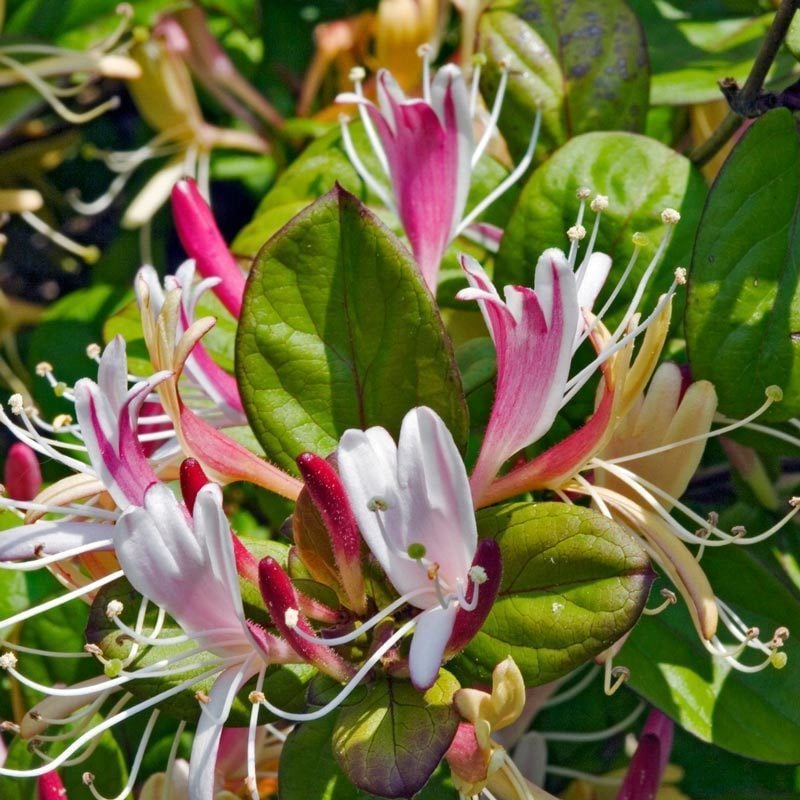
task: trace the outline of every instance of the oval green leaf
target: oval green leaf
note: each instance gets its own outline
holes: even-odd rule
[[[494,538],[500,543],[504,573],[498,597],[484,625],[457,662],[458,674],[467,673],[472,679],[487,682],[495,665],[511,654],[529,687],[552,681],[602,652],[626,633],[636,622],[646,601],[653,575],[647,556],[631,536],[616,523],[589,509],[557,503],[514,503],[484,510],[478,514],[480,536]]]
[[[763,403],[765,389],[774,383],[784,391],[783,402],[773,405],[765,416],[779,422],[800,414],[800,185],[800,143],[791,112],[779,108],[756,121],[734,149],[712,187],[700,223],[691,266],[685,323],[688,348],[694,377],[712,381],[717,389],[720,411],[731,416],[745,416]]]
[[[453,695],[460,687],[458,681],[447,671],[441,669],[436,683],[424,694],[416,690],[408,681],[383,678],[376,682],[362,701],[343,708],[338,717],[332,735],[333,752],[341,768],[355,786],[365,791],[387,798],[410,798],[426,784],[447,751],[455,734],[460,718],[452,704]]]
[[[498,0],[482,18],[479,40],[489,59],[483,74],[482,88],[486,96],[493,97],[498,84],[500,61],[511,59],[511,74],[499,125],[515,157],[519,158],[527,147],[537,109],[541,106],[543,113],[542,129],[538,148],[541,154],[549,153],[576,135],[597,130],[643,131],[648,105],[649,79],[646,46],[638,20],[622,0],[607,0],[600,9],[594,0],[573,0],[567,3],[550,0]]]
[[[636,232],[647,234],[650,244],[645,246],[617,301],[621,305],[633,297],[637,284],[665,231],[660,215],[665,207],[677,208],[682,215],[660,267],[652,278],[641,308],[652,308],[657,298],[670,285],[675,267],[688,262],[697,219],[705,196],[705,184],[688,159],[653,139],[629,133],[599,132],[576,137],[536,170],[524,188],[515,211],[510,220],[496,260],[495,281],[498,285],[511,284],[531,285],[535,264],[543,250],[549,247],[568,248],[566,229],[575,224],[579,203],[575,192],[584,186],[609,197],[609,208],[602,213],[595,249],[610,255],[615,263],[609,285],[621,276],[634,250],[630,237]],[[594,216],[589,212],[583,224],[590,230]]]
[[[237,340],[236,363],[241,394],[252,428],[268,457],[286,469],[296,471],[294,458],[305,450],[326,455],[333,451],[344,430],[380,425],[397,435],[403,417],[413,406],[428,405],[439,413],[458,442],[465,441],[467,426],[466,406],[452,347],[434,303],[405,247],[356,198],[338,186],[299,215],[268,242],[257,259],[247,285]]]

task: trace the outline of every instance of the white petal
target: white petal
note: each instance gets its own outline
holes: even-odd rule
[[[243,673],[239,664],[228,669],[217,678],[209,694],[209,699],[197,725],[190,759],[189,782],[189,797],[193,800],[212,800],[215,792],[215,771],[217,756],[223,725],[216,721],[227,719],[236,691],[254,674],[255,670]]]
[[[97,382],[103,399],[117,416],[125,401],[128,388],[126,348],[125,340],[117,334],[103,351],[98,368],[98,375]]]
[[[578,289],[577,300],[579,308],[592,310],[595,302],[608,276],[612,263],[611,258],[603,252],[593,252],[588,261],[580,267],[577,274],[578,282]]]
[[[405,488],[408,499],[408,519],[405,534],[404,550],[414,541],[425,545],[427,559],[439,564],[441,577],[454,589],[456,578],[464,579],[471,565],[477,543],[477,531],[469,483],[465,467],[451,434],[439,416],[428,407],[419,407],[407,414],[402,425],[398,450],[398,475],[401,486]]]
[[[409,656],[409,666],[411,681],[418,690],[426,690],[435,682],[440,668],[444,651],[452,632],[458,608],[457,604],[451,604],[447,609],[437,606],[421,613],[416,619],[417,623],[411,642]]]

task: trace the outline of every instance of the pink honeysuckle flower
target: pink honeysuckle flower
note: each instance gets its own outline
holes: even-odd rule
[[[212,211],[192,179],[184,178],[176,183],[172,191],[172,201],[173,217],[180,240],[189,257],[195,260],[199,272],[206,278],[217,278],[213,290],[224,306],[237,320],[240,316],[245,283],[245,276],[227,246],[216,224]]]
[[[533,156],[541,118],[537,116],[528,150],[512,173],[465,216],[471,173],[487,146],[495,130],[508,76],[507,67],[503,71],[493,109],[484,132],[476,146],[473,140],[472,118],[475,113],[479,70],[475,71],[469,92],[460,69],[452,64],[442,67],[431,82],[426,52],[422,98],[407,99],[389,71],[380,70],[377,75],[378,107],[365,98],[362,89],[363,70],[354,70],[355,92],[340,94],[336,102],[357,104],[372,148],[391,185],[391,195],[367,169],[353,146],[345,119],[341,123],[345,148],[354,167],[370,188],[400,218],[423,278],[432,292],[436,291],[439,266],[447,246],[458,236],[468,231],[478,216],[525,172]],[[491,246],[495,231],[487,239],[479,229],[477,236]]]
[[[476,551],[478,547],[476,522],[465,468],[451,435],[440,418],[429,408],[422,407],[411,410],[404,419],[397,446],[385,429],[376,426],[365,431],[349,430],[342,437],[337,454],[339,470],[364,540],[398,592],[422,612],[417,617],[409,655],[410,678],[417,688],[425,689],[434,684],[460,611],[474,611],[479,603],[478,586],[491,580],[495,590],[499,577],[499,556],[494,542],[481,543],[493,555],[485,565],[477,563]],[[467,600],[468,588],[473,591]]]
[[[198,412],[202,411],[206,419],[217,427],[237,426],[246,424],[246,418],[235,378],[215,363],[199,340],[184,362],[182,374],[191,388],[187,387],[182,391],[185,396],[190,392],[196,396]],[[180,291],[180,304],[176,312],[179,316],[175,330],[176,346],[185,331],[194,323],[197,304],[206,289],[217,287],[221,279],[210,277],[195,283],[195,262],[187,261],[179,267],[175,274],[165,277],[163,290],[159,278],[153,266],[146,265],[139,270],[134,284],[141,299],[143,286],[147,287],[149,302],[146,310],[156,318],[162,313],[167,292]]]
[[[653,709],[648,716],[640,737],[637,748],[631,760],[624,780],[617,795],[617,800],[649,800],[656,797],[671,752],[674,729],[674,723],[657,709]]]
[[[132,507],[122,515],[115,528],[114,539],[120,564],[133,587],[169,613],[190,639],[219,659],[219,668],[206,702],[200,703],[202,711],[193,746],[189,779],[190,796],[199,800],[210,800],[213,794],[215,765],[222,729],[237,691],[254,675],[263,675],[268,664],[294,662],[301,660],[285,643],[249,622],[244,615],[229,524],[222,508],[222,493],[216,484],[207,484],[196,493],[192,518],[166,486],[159,483],[147,490],[142,508]],[[255,736],[256,715],[250,735]]]
[[[460,261],[472,287],[459,292],[457,297],[462,300],[477,300],[497,351],[497,383],[494,404],[476,465],[470,480],[474,499],[479,500],[505,461],[515,453],[539,439],[549,429],[561,407],[569,372],[580,315],[575,277],[563,253],[556,249],[549,249],[541,256],[537,264],[533,288],[506,286],[504,301],[480,265],[472,258],[462,255]]]
[[[171,375],[163,370],[129,388],[124,338],[117,336],[105,349],[100,360],[97,383],[85,377],[77,382],[74,389],[75,410],[81,433],[91,464],[103,485],[121,509],[131,504],[142,505],[145,490],[158,479],[143,450],[137,434],[139,410],[157,385]]]
[[[67,791],[57,771],[53,771],[41,776],[37,780],[37,800],[67,800]]]

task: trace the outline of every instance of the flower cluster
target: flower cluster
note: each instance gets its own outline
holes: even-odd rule
[[[781,396],[772,386],[763,407],[743,421],[717,426],[715,387],[662,360],[674,296],[687,280],[680,267],[652,308],[642,308],[681,215],[669,207],[660,214],[664,234],[643,268],[644,236],[633,234],[633,258],[619,277],[595,242],[609,199],[580,188],[578,218],[566,233],[567,249],[547,248],[532,268],[532,286],[506,286],[501,293],[477,259],[460,254],[464,285],[456,297],[465,309],[477,304],[495,352],[495,377],[490,409],[468,458],[443,417],[423,401],[404,408],[399,424],[376,424],[362,407],[362,426],[341,426],[333,452],[293,451],[294,474],[255,453],[235,436],[259,411],[206,343],[216,319],[205,312],[211,291],[228,316],[244,327],[243,298],[258,289],[231,254],[195,182],[183,178],[171,189],[176,228],[190,259],[163,281],[149,264],[137,273],[134,290],[150,371],[132,376],[124,337],[88,349],[97,374],[67,386],[48,362],[36,370],[70,409],[49,422],[20,393],[12,396],[0,420],[18,441],[7,456],[3,505],[21,523],[0,535],[0,568],[49,572],[63,590],[0,621],[5,637],[0,664],[11,682],[42,698],[3,729],[17,734],[40,759],[34,766],[0,765],[0,776],[39,779],[40,798],[63,795],[59,772],[88,759],[104,733],[142,714],[143,730],[120,799],[133,791],[153,732],[165,717],[179,720],[165,772],[150,774],[139,797],[268,797],[282,778],[281,756],[304,726],[336,714],[331,749],[343,773],[363,791],[409,797],[423,787],[439,764],[446,764],[460,798],[550,798],[531,766],[531,691],[592,658],[605,667],[604,688],[611,695],[629,675],[613,663],[639,615],[663,612],[681,598],[705,648],[728,667],[750,672],[786,664],[783,627],[764,637],[716,594],[700,563],[706,549],[760,543],[795,517],[797,500],[780,522],[756,536],[699,515],[680,499],[698,468],[707,440],[752,422]],[[469,89],[460,69],[446,65],[431,79],[428,50],[423,52],[423,99],[408,100],[385,70],[376,76],[378,106],[365,97],[362,72],[355,70],[356,91],[337,100],[357,105],[367,138],[392,188],[366,169],[343,122],[343,144],[359,175],[400,219],[421,279],[433,294],[443,253],[462,234],[496,242],[503,233],[477,222],[484,210],[529,168],[541,119],[537,116],[526,155],[498,187],[466,212],[470,174],[494,137],[509,71],[504,64],[497,96],[477,144],[472,140],[480,70]],[[601,609],[589,586],[584,595],[598,632],[563,647],[578,652],[549,672],[524,660],[539,642],[515,642],[513,604],[565,580],[557,550],[539,575],[530,565],[540,529],[507,522],[520,509],[593,525],[590,539],[630,557],[637,584],[624,587],[623,608]],[[356,707],[395,690],[415,699],[387,708],[410,715],[409,729],[440,720],[429,736],[436,763],[411,775],[384,777],[382,743],[351,756],[365,735]],[[654,797],[668,761],[673,723],[652,711],[617,797]],[[184,34],[198,18],[178,15],[164,20],[156,40],[140,43],[132,54],[152,79],[185,68],[177,53],[203,75],[204,52]],[[21,644],[15,631],[38,615],[88,605],[84,651],[53,653]],[[252,539],[235,531],[223,487],[231,484],[293,504],[288,524]],[[177,166],[226,139],[192,112],[178,133],[175,103],[151,111]],[[67,685],[45,682],[25,667],[32,656],[93,661],[92,676]],[[559,440],[556,423],[578,398],[585,402],[594,392],[595,404],[587,420]],[[653,575],[648,558],[670,585],[659,608],[645,608]],[[43,487],[38,458],[59,465],[67,475]],[[576,603],[566,589],[549,600],[553,615]],[[584,542],[566,571],[600,557]],[[625,305],[616,302],[627,280],[641,274]],[[195,729],[190,753],[179,752],[185,727]],[[95,797],[103,797],[88,771],[83,780]],[[272,410],[271,424],[295,425]],[[588,241],[584,217],[595,216]],[[566,522],[558,542],[574,534]],[[499,658],[493,641],[509,649]],[[611,577],[629,578],[622,566]]]

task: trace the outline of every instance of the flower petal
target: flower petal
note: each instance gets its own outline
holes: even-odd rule
[[[437,678],[447,643],[450,638],[458,609],[457,604],[451,604],[445,609],[439,605],[422,612],[416,619],[416,625],[409,650],[409,668],[411,680],[416,689],[423,691],[431,687]]]

